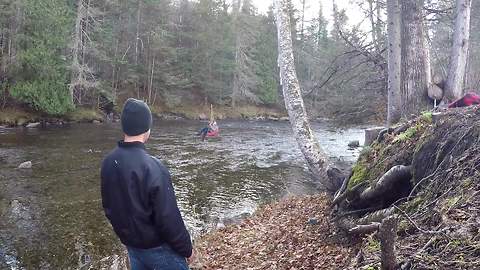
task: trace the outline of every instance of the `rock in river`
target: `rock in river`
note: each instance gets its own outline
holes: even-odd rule
[[[353,148],[358,148],[360,146],[360,142],[357,140],[353,141],[352,141],[348,143],[348,147]]]
[[[35,128],[40,127],[41,123],[40,122],[36,122],[34,123],[30,123],[25,126],[28,128]]]
[[[32,168],[32,163],[31,161],[27,161],[22,163],[17,167],[20,169],[28,169]]]

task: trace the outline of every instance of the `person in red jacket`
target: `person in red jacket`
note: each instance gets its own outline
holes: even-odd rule
[[[133,99],[128,99],[124,106],[121,117],[122,129],[124,133],[124,140],[119,141],[117,147],[107,155],[102,164],[101,171],[101,186],[102,204],[106,215],[118,237],[127,248],[132,270],[147,270],[160,269],[183,270],[188,269],[186,258],[193,258],[192,242],[181,215],[178,207],[169,171],[158,159],[148,154],[144,145],[149,138],[152,119],[150,110],[144,102]]]

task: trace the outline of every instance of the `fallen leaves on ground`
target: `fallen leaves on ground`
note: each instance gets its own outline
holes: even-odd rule
[[[279,202],[263,206],[251,217],[246,219],[240,224],[234,225],[206,234],[196,242],[197,261],[192,265],[192,269],[346,269],[354,255],[354,244],[350,243],[345,235],[339,235],[334,226],[329,219],[328,215],[329,211],[327,195],[320,194],[311,196],[287,198]]]

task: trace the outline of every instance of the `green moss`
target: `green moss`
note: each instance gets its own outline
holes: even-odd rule
[[[409,212],[410,212],[417,209],[424,201],[424,198],[423,198],[419,196],[408,202],[406,206],[406,211]]]
[[[461,200],[461,196],[459,195],[457,196],[456,196],[446,199],[445,204],[445,208],[448,209],[452,208],[455,205]]]
[[[356,163],[356,164],[353,168],[353,172],[348,184],[348,189],[350,189],[359,184],[367,180],[368,173],[367,172],[367,167],[360,161]]]
[[[91,122],[95,120],[101,121],[103,118],[102,116],[97,110],[88,108],[76,108],[76,109],[66,115],[66,119],[76,122]]]
[[[371,235],[367,237],[367,250],[370,252],[375,252],[380,250],[380,242]]]
[[[426,112],[422,112],[420,119],[424,122],[428,123],[432,123],[432,117],[433,113],[429,111],[424,111]]]
[[[462,184],[462,187],[466,189],[470,188],[474,182],[472,178],[469,177],[465,179]]]
[[[408,128],[406,131],[398,135],[393,141],[393,143],[402,142],[407,141],[412,138],[417,134],[419,128],[417,127],[419,126],[415,126]]]
[[[411,223],[405,220],[400,220],[399,224],[398,225],[398,232],[406,232],[410,230],[412,226]]]

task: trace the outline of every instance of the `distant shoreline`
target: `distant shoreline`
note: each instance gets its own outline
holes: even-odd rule
[[[39,112],[32,111],[21,107],[8,107],[0,112],[0,127],[6,128],[21,127],[28,127],[32,128],[50,126],[61,126],[73,123],[87,123],[100,124],[106,122],[118,122],[120,117],[119,113],[115,112],[109,116],[101,110],[88,108],[78,108],[73,111],[61,116],[52,116]],[[234,108],[223,106],[217,106],[214,110],[214,117],[218,120],[234,120],[257,121],[289,122],[288,114],[284,110],[277,108],[272,108],[260,106],[247,105]],[[163,120],[189,120],[208,121],[210,116],[205,112],[209,111],[202,106],[188,106],[172,109],[153,107],[152,113],[156,119]],[[346,121],[341,117],[331,117],[313,117],[309,120],[313,122],[330,122],[343,127],[362,124],[378,124],[377,121],[370,119],[362,119],[365,121]]]

